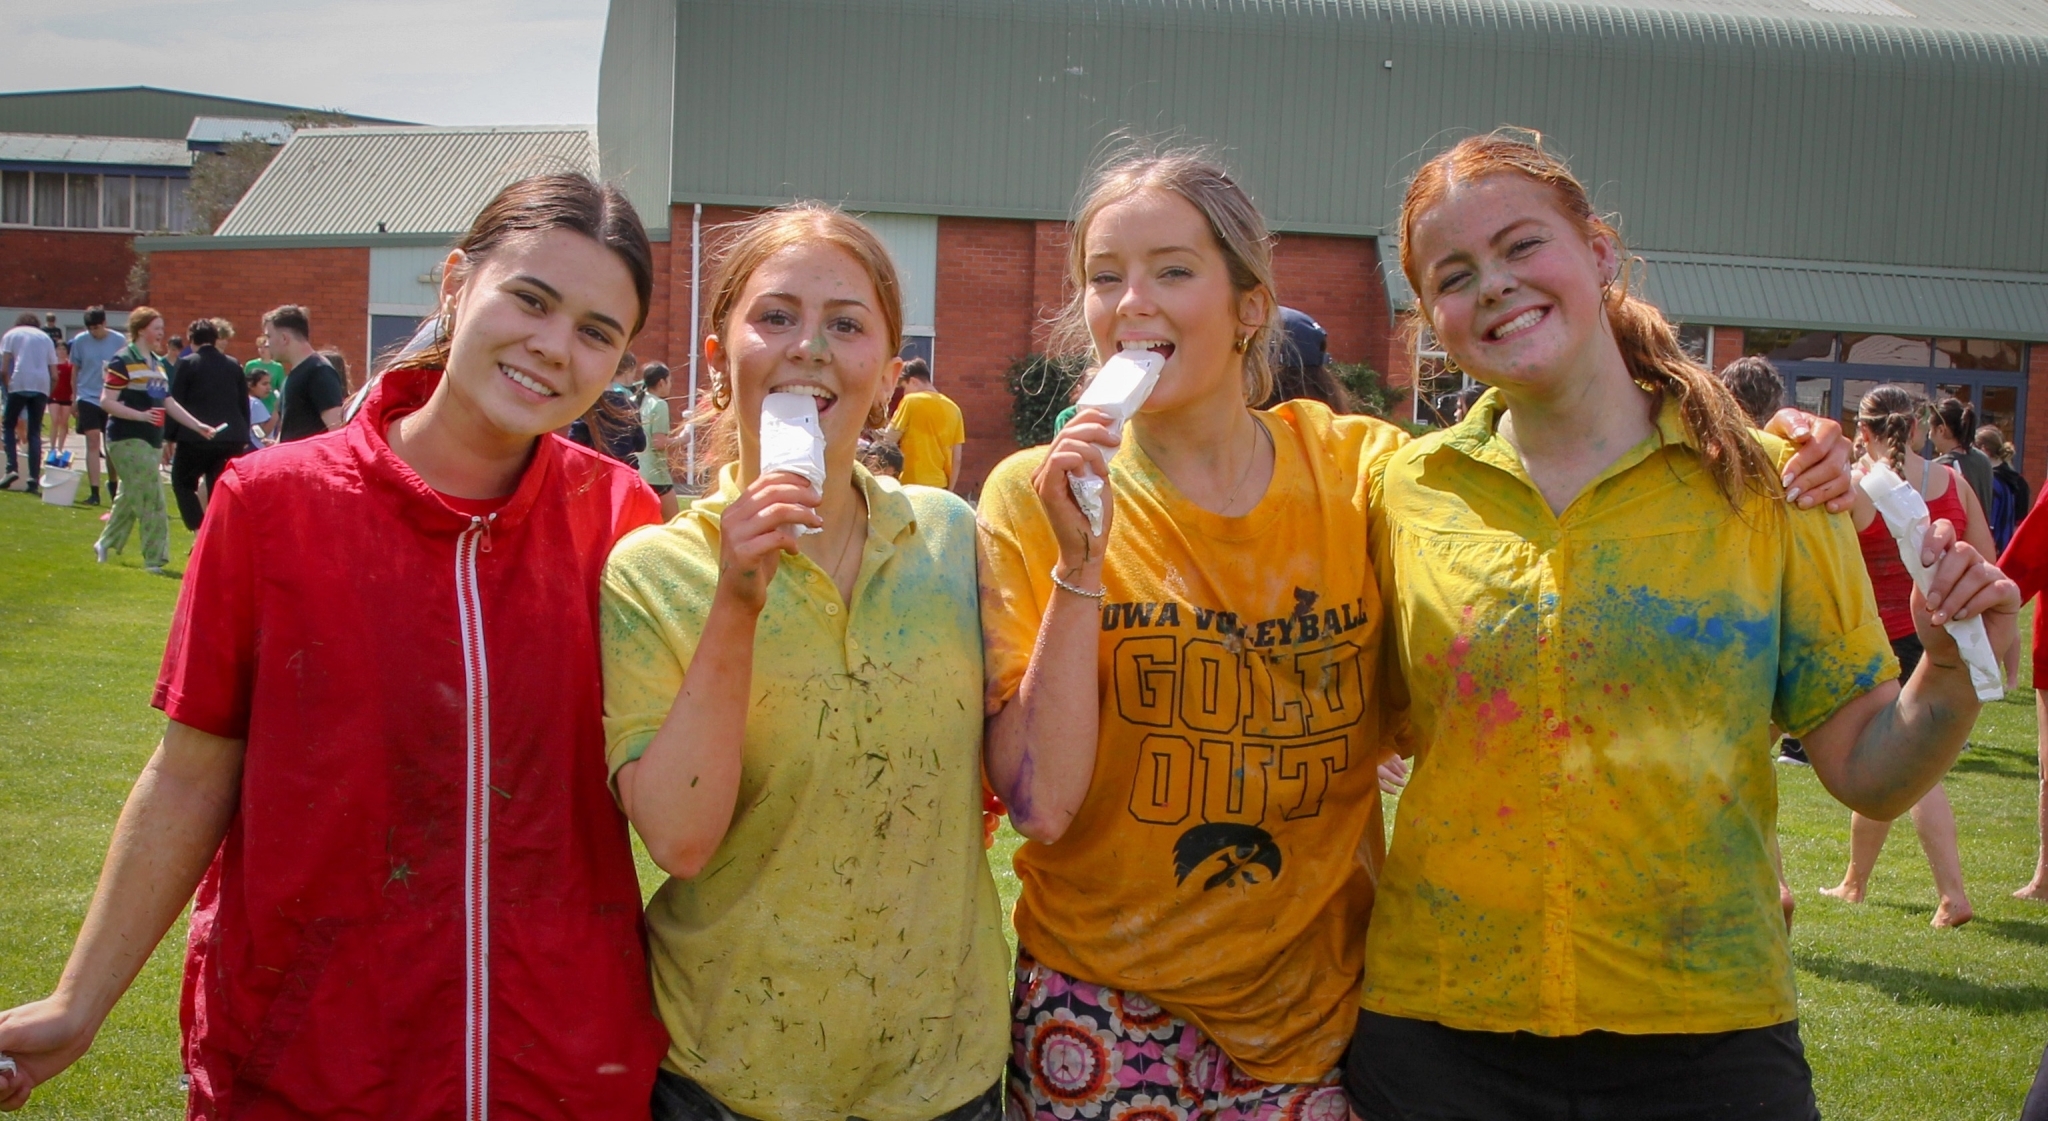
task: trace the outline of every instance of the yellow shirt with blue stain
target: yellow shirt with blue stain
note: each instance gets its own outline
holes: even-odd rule
[[[1387,635],[1417,763],[1401,804],[1368,940],[1364,1008],[1464,1029],[1548,1034],[1714,1032],[1780,1024],[1796,1017],[1794,981],[1773,867],[1777,798],[1769,723],[1800,735],[1897,672],[1848,519],[1754,494],[1737,511],[1719,492],[1672,404],[1660,409],[1654,431],[1554,515],[1496,426],[1504,406],[1489,392],[1464,423],[1397,451],[1381,478],[1372,539],[1390,613]],[[1785,445],[1766,435],[1766,450],[1782,460]]]
[[[983,1094],[999,1078],[1008,1051],[1008,957],[997,896],[982,846],[981,754],[983,658],[976,594],[975,521],[969,506],[948,492],[881,481],[856,469],[869,509],[869,532],[850,608],[821,568],[802,556],[783,555],[757,629],[740,790],[731,829],[696,879],[665,881],[646,911],[656,1003],[673,1041],[666,1066],[695,1080],[736,1113],[765,1121],[858,1117],[876,1121],[924,1121]],[[612,772],[640,755],[669,712],[700,638],[718,580],[720,516],[739,491],[730,467],[716,496],[700,500],[674,521],[626,536],[610,557],[600,594],[607,744]]]

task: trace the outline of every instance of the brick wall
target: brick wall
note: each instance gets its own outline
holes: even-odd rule
[[[941,217],[938,221],[934,369],[937,385],[962,408],[968,434],[958,490],[974,494],[991,468],[1017,449],[1010,423],[1010,397],[1003,378],[1011,361],[1032,351],[1040,276],[1038,224],[1026,221]]]
[[[1394,351],[1389,311],[1375,242],[1370,238],[1284,234],[1277,238],[1274,259],[1275,281],[1284,304],[1310,314],[1328,331],[1328,349],[1333,360],[1349,363],[1366,362],[1384,374],[1405,364]]]
[[[1712,345],[1709,364],[1710,368],[1717,371],[1743,356],[1744,335],[1741,327],[1716,327],[1713,331]],[[1791,388],[1787,386],[1787,398],[1791,398]]]
[[[132,235],[109,233],[28,229],[0,230],[0,305],[36,309],[80,309],[96,304],[118,308],[124,301],[129,273],[135,259]]]
[[[359,386],[368,369],[368,248],[324,248],[318,249],[162,250],[150,254],[150,303],[166,316],[172,333],[182,335],[187,324],[199,317],[225,317],[233,323],[237,336],[222,348],[242,360],[254,357],[254,342],[264,313],[280,304],[299,303],[308,309],[315,347],[338,349],[348,361],[350,387]]]
[[[2036,495],[2041,495],[2044,479],[2048,479],[2048,344],[2034,343],[2028,346],[2027,381],[2027,403],[2024,434],[2022,438],[2022,471]]]

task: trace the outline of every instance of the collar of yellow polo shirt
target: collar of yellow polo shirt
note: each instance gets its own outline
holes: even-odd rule
[[[736,1114],[765,1121],[857,1117],[873,1121],[924,1121],[977,1098],[999,1078],[1008,1049],[1008,954],[996,890],[982,846],[981,709],[983,663],[976,581],[974,513],[948,491],[900,487],[855,467],[869,511],[869,532],[853,594],[846,603],[821,568],[803,555],[782,555],[756,630],[740,789],[728,834],[696,879],[666,879],[646,908],[653,989],[673,1045],[664,1065],[697,1081]],[[627,535],[607,563],[600,597],[608,759],[612,772],[638,756],[667,717],[694,654],[718,583],[720,516],[739,493],[736,468],[726,467],[717,494],[695,502],[680,518]]]
[[[1389,458],[1370,536],[1389,608],[1388,651],[1417,764],[1403,798],[1368,940],[1365,1008],[1465,1029],[1546,1034],[1713,1032],[1780,1024],[1796,1017],[1793,975],[1774,873],[1777,798],[1770,723],[1800,735],[1897,672],[1847,516],[1794,509],[1775,496],[1749,495],[1737,510],[1718,491],[1674,402],[1658,408],[1654,429],[1555,516],[1497,427],[1505,403],[1490,390],[1462,424],[1412,443]],[[1765,449],[1782,465],[1790,448],[1764,434]]]

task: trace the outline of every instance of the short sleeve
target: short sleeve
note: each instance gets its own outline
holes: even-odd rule
[[[908,428],[910,421],[910,415],[914,410],[914,402],[907,398],[902,401],[891,415],[886,426],[887,430],[901,432]]]
[[[985,714],[994,716],[1017,694],[1035,645],[1050,593],[1039,588],[1041,580],[1049,586],[1049,571],[1057,556],[1050,529],[1030,485],[1031,464],[1019,455],[1000,465],[985,484],[977,521],[979,593],[985,649]],[[1034,564],[1033,556],[1044,557],[1044,565]]]
[[[619,769],[640,757],[674,705],[701,631],[709,596],[682,585],[694,578],[673,546],[682,530],[678,525],[638,530],[621,541],[605,565],[599,592],[600,651],[603,680],[604,726],[608,774],[615,776]]]
[[[1787,526],[1781,602],[1779,669],[1772,711],[1773,721],[1790,735],[1801,736],[1823,723],[1843,705],[1900,674],[1881,620],[1849,516],[1784,508]]]
[[[103,385],[106,390],[118,391],[126,388],[129,382],[127,366],[124,360],[117,358],[109,361],[104,370],[104,378]]]
[[[182,585],[152,703],[173,721],[228,739],[246,739],[256,670],[256,580],[254,520],[239,478],[231,466],[215,486]]]
[[[950,448],[964,443],[966,438],[963,415],[958,407],[949,403],[946,418],[946,433],[942,445]]]
[[[314,377],[309,387],[309,397],[317,413],[323,413],[342,406],[345,400],[345,391],[339,374],[330,367],[323,367],[318,376]]]
[[[250,416],[252,423],[257,424],[267,423],[270,418],[269,410],[260,399],[250,398],[249,403]]]

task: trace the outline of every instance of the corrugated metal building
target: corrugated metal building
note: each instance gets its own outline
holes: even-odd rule
[[[624,180],[652,224],[671,227],[673,279],[687,292],[690,225],[807,195],[882,214],[933,243],[931,349],[942,382],[969,410],[971,468],[993,463],[1009,441],[1000,370],[1035,344],[1033,322],[1060,299],[1063,221],[1092,156],[1118,130],[1219,144],[1280,233],[1281,298],[1324,319],[1338,357],[1400,372],[1413,362],[1390,329],[1406,298],[1388,237],[1408,175],[1458,136],[1507,124],[1540,128],[1623,223],[1650,295],[1688,327],[1687,340],[1718,364],[1748,351],[1775,354],[1809,406],[1837,412],[1877,380],[1907,380],[1966,396],[2024,443],[2023,469],[2038,479],[2048,463],[2048,392],[2029,395],[2029,379],[2047,375],[2048,315],[2048,6],[2037,0],[1641,0],[1617,3],[1481,0],[614,0],[601,73],[599,123],[605,172]]]
[[[596,173],[597,141],[588,125],[442,127],[402,126],[311,128],[297,130],[212,236],[152,237],[140,243],[151,261],[151,300],[177,324],[201,316],[222,315],[253,330],[264,310],[288,302],[302,303],[312,314],[316,344],[336,346],[346,357],[352,377],[361,377],[372,356],[407,338],[436,305],[439,268],[450,247],[498,188],[525,175],[562,170]]]
[[[62,326],[76,329],[88,304],[118,304],[130,286],[133,235],[191,227],[185,192],[195,164],[247,134],[280,145],[291,130],[284,119],[316,111],[295,107],[140,87],[0,94],[0,316],[10,320],[18,309],[56,313]]]

